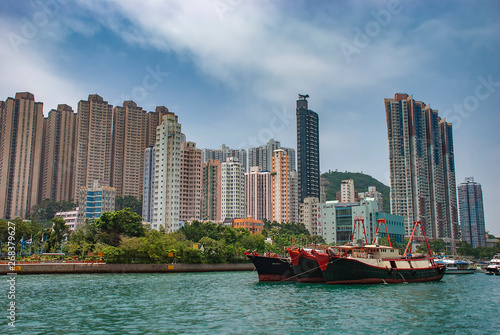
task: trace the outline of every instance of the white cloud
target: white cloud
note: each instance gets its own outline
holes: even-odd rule
[[[47,115],[50,110],[57,108],[57,104],[66,103],[70,105],[75,109],[74,103],[82,98],[82,93],[73,77],[69,75],[60,73],[56,65],[49,61],[45,60],[38,50],[40,46],[33,40],[28,40],[22,44],[19,52],[13,47],[4,41],[4,47],[0,48],[0,72],[3,78],[0,82],[0,91],[3,99],[15,96],[15,92],[30,92],[34,94],[36,101],[40,101],[44,103],[44,114]],[[0,24],[0,36],[6,37],[12,32],[11,27],[4,23],[8,21],[2,20],[3,24]]]

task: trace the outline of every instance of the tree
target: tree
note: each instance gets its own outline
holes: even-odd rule
[[[446,248],[446,244],[444,240],[442,239],[437,239],[429,242],[429,245],[433,254],[436,254],[445,253],[447,249]]]
[[[88,219],[84,224],[78,227],[70,233],[68,240],[68,250],[70,254],[74,255],[85,256],[87,252],[91,251],[94,247],[96,243],[97,229],[95,222],[90,222]]]
[[[130,208],[126,208],[119,211],[102,213],[100,218],[95,221],[95,224],[98,232],[97,237],[98,241],[107,244],[118,247],[120,243],[121,236],[134,237],[139,237],[144,236],[145,231],[142,225],[142,219],[138,214],[133,212]]]
[[[224,240],[218,241],[206,236],[201,239],[200,242],[203,245],[205,258],[208,263],[223,263],[225,259],[225,245]]]
[[[116,196],[115,201],[115,210],[119,211],[124,209],[126,208],[130,208],[132,212],[136,213],[140,216],[142,216],[142,200],[138,200],[136,197],[129,195],[124,197],[120,196]]]
[[[50,251],[56,251],[58,246],[60,247],[67,234],[68,234],[69,228],[65,223],[65,219],[58,217],[56,217],[52,219],[53,224],[52,231],[50,234],[48,241],[48,247]]]
[[[49,221],[54,217],[57,212],[74,210],[78,206],[74,203],[70,202],[64,200],[56,202],[49,199],[45,199],[39,204],[33,206],[30,211],[25,217],[30,217],[42,221]]]

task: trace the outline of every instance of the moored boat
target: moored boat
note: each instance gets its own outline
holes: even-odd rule
[[[314,254],[323,273],[326,283],[331,284],[363,284],[417,282],[437,281],[441,280],[446,270],[446,267],[435,263],[433,257],[412,257],[406,253],[412,242],[416,227],[420,224],[426,243],[427,241],[423,228],[420,222],[415,222],[412,234],[404,255],[400,257],[398,249],[391,246],[380,246],[375,244],[362,246],[352,245],[330,247],[326,249],[326,252],[315,252]],[[432,255],[430,248],[427,243],[430,255]],[[379,220],[379,224],[383,221],[385,225],[385,220]],[[355,225],[353,229],[353,237],[354,233]]]
[[[278,257],[278,255],[274,253],[266,253],[263,255],[261,255],[256,252],[250,252],[248,251],[244,253],[252,262],[257,270],[258,276],[260,282],[271,282],[292,281],[296,281],[295,274],[292,267],[290,258],[282,257]]]
[[[494,256],[494,257],[484,269],[485,270],[485,274],[492,275],[500,275],[500,254],[498,254]]]
[[[465,261],[453,259],[444,259],[440,260],[435,260],[435,264],[442,265],[446,266],[446,274],[474,274],[476,271],[476,269],[470,267],[470,263]]]
[[[325,281],[324,277],[317,260],[313,253],[315,249],[295,248],[288,248],[287,250],[290,256],[293,268],[298,282],[307,283],[324,283]]]

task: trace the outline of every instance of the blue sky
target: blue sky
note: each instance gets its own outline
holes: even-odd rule
[[[199,148],[217,148],[223,143],[234,148],[246,148],[264,144],[271,136],[286,146],[295,147],[295,102],[298,93],[309,93],[309,107],[319,114],[321,170],[362,171],[389,185],[388,143],[383,99],[391,97],[397,92],[405,92],[430,105],[454,124],[455,159],[458,184],[470,175],[482,184],[485,207],[486,229],[498,236],[500,232],[500,206],[495,205],[496,191],[500,185],[497,171],[500,164],[499,108],[500,102],[500,20],[500,3],[496,1],[313,1],[255,1],[241,0],[185,1],[71,1],[67,0],[23,1],[0,1],[0,97],[6,98],[20,91],[31,91],[43,103],[45,115],[59,103],[67,103],[76,110],[78,101],[95,92],[114,105],[121,105],[124,100],[132,99],[149,112],[159,105],[164,105],[177,114],[188,140],[196,142]]]

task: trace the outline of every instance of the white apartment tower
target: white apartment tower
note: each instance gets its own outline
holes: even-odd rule
[[[155,147],[153,146],[145,149],[144,157],[143,198],[143,203],[142,216],[144,221],[148,222],[152,222],[153,217],[154,203],[154,175],[155,169]]]
[[[250,172],[245,173],[245,217],[251,217],[258,220],[272,220],[272,183],[271,172],[267,171],[261,171],[258,166],[250,167]]]
[[[348,180],[343,180],[341,183],[341,189],[340,193],[341,197],[340,201],[343,203],[354,203],[356,199],[355,198],[355,193],[354,182],[353,178]]]
[[[173,232],[179,229],[180,193],[181,142],[181,124],[178,123],[178,117],[172,113],[163,116],[163,122],[157,127],[156,140],[155,167],[155,176],[154,185],[155,189],[153,211],[152,229],[158,229],[163,228],[168,232]]]
[[[243,218],[245,215],[245,170],[236,157],[227,157],[225,162],[221,163],[221,219],[228,219]]]

